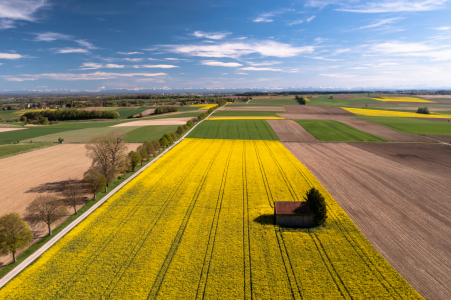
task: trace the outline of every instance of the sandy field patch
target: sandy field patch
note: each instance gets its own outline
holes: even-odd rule
[[[4,127],[8,127],[12,128],[17,127],[21,127],[18,125],[12,125],[5,123],[0,123],[0,128]]]
[[[343,109],[334,107],[311,105],[284,105],[285,109],[291,114],[306,114],[327,115],[351,115],[349,116],[355,115]]]
[[[238,107],[231,107],[227,105],[218,109],[218,110],[225,111],[277,111],[284,112],[286,111],[284,107],[278,106],[270,107],[272,106],[261,107],[263,106],[258,106]]]
[[[295,142],[296,141],[300,142],[311,141],[319,141],[317,139],[300,125],[292,120],[266,120],[269,124],[281,141],[291,141]]]
[[[283,143],[309,169],[342,207],[379,252],[423,297],[430,299],[448,299],[451,294],[451,222],[451,180],[427,173],[343,143]]]
[[[183,118],[170,118],[160,119],[150,120],[152,119],[136,121],[131,122],[127,122],[112,126],[113,127],[124,127],[133,126],[137,127],[153,125],[182,125],[186,124],[187,121],[192,119],[192,117],[187,117]]]
[[[339,121],[359,130],[365,132],[375,135],[390,141],[401,142],[421,142],[430,143],[434,141],[421,136],[417,135],[399,132],[385,126],[362,119],[348,118],[347,120],[343,119]]]
[[[1,188],[0,199],[1,215],[13,212],[17,212],[23,216],[26,210],[27,205],[39,195],[48,194],[53,194],[60,197],[65,184],[69,178],[81,179],[85,171],[91,166],[92,160],[86,156],[87,151],[84,144],[61,144],[1,159],[0,162],[0,176]],[[31,227],[38,236],[45,235],[47,232],[45,228]],[[0,258],[0,264],[10,262],[10,256],[4,256]],[[128,144],[130,151],[135,149],[141,144]],[[68,209],[70,216],[73,212],[73,209]]]
[[[156,109],[148,109],[142,112],[143,116],[148,116],[152,114],[154,114],[155,110]]]
[[[19,130],[26,129],[28,128],[14,128],[0,127],[0,132],[5,132]]]

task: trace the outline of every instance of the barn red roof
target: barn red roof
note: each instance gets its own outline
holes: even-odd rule
[[[293,201],[276,201],[275,204],[275,213],[278,215],[307,215],[314,214],[310,208],[310,207],[307,202]]]

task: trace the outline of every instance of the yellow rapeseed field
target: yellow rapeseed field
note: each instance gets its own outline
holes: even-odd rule
[[[271,141],[218,140],[186,139],[127,185],[0,291],[0,299],[231,299],[422,299],[375,250],[341,208],[308,170],[280,142]],[[284,229],[272,224],[273,205],[276,200],[302,201],[304,193],[311,187],[317,187],[326,198],[329,214],[325,227],[314,229]]]
[[[219,104],[192,104],[194,105],[190,105],[190,107],[199,107],[199,110],[207,110],[211,108],[215,107]]]
[[[260,119],[264,120],[279,119],[285,119],[281,117],[211,117],[206,120],[255,120],[253,119],[257,120]]]
[[[374,100],[386,102],[411,102],[428,103],[435,103],[437,102],[422,99],[410,97],[394,97],[390,98],[371,98]]]
[[[451,119],[450,115],[434,113],[430,114],[422,114],[410,112],[391,111],[383,110],[363,109],[342,107],[342,109],[344,109],[348,111],[357,115],[366,116],[370,116],[393,117],[400,117],[423,118],[438,118]]]

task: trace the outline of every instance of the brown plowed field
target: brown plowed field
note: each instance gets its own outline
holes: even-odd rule
[[[422,171],[446,178],[451,180],[451,146],[440,144],[394,143],[349,143],[353,146],[394,161],[398,162],[416,169]]]
[[[5,158],[0,160],[0,181],[1,185],[0,200],[1,215],[7,214],[13,212],[17,212],[23,216],[25,213],[27,205],[39,195],[46,194],[53,194],[60,197],[65,184],[68,179],[81,179],[84,173],[91,165],[92,160],[86,156],[87,152],[84,144],[62,144]],[[46,228],[32,227],[32,230],[39,236],[46,233]],[[0,264],[10,261],[10,256],[0,257]],[[130,151],[135,149],[141,144],[128,144]],[[73,214],[73,209],[68,209],[69,213]]]
[[[276,115],[282,117],[286,119],[297,120],[334,120],[338,121],[345,120],[353,120],[355,119],[348,116],[337,115],[317,114],[305,114],[285,113],[276,113]]]
[[[268,106],[264,107],[260,106],[245,106],[235,107],[231,107],[227,105],[228,106],[222,107],[219,109],[217,110],[228,111],[277,111],[284,112],[286,111],[284,107],[278,106],[272,106],[274,107]]]
[[[357,129],[361,131],[369,133],[380,137],[390,141],[401,142],[421,142],[430,143],[434,141],[418,135],[410,134],[399,132],[379,124],[374,123],[366,120],[353,118],[349,118],[348,120],[339,120],[339,121]]]
[[[292,120],[267,120],[267,121],[281,141],[291,141],[295,142],[318,141],[318,140],[300,125]]]
[[[183,118],[173,118],[153,119],[155,120],[150,119],[128,122],[121,123],[117,125],[111,126],[114,127],[125,127],[129,126],[136,127],[146,126],[153,125],[182,125],[186,124],[187,121],[192,119],[190,117],[187,117]]]
[[[427,99],[451,99],[451,95],[417,95],[417,97],[419,97]]]
[[[348,214],[373,245],[412,286],[425,298],[448,300],[451,292],[451,181],[447,179],[424,172],[343,143],[283,143],[310,170]]]
[[[423,136],[428,137],[442,142],[451,144],[451,135],[425,135]]]
[[[350,112],[340,108],[334,107],[315,105],[284,105],[285,109],[287,110],[289,114],[305,114],[328,115],[346,115],[353,116],[354,114]]]

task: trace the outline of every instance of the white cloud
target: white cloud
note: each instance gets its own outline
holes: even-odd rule
[[[75,42],[79,44],[79,45],[88,49],[97,49],[97,47],[96,47],[91,43],[84,40],[83,40],[79,39],[81,40],[75,40]]]
[[[357,75],[340,74],[319,74],[322,76],[336,78],[345,78],[356,77]]]
[[[165,60],[174,61],[188,61],[188,59],[173,58],[164,58]]]
[[[312,46],[295,47],[288,44],[285,44],[273,41],[259,41],[250,43],[228,42],[220,44],[212,44],[204,45],[206,44],[190,45],[173,45],[165,46],[168,50],[170,52],[193,56],[208,57],[222,57],[239,58],[239,57],[251,54],[259,54],[262,56],[285,57],[292,57],[301,54],[305,54],[312,53],[316,49]]]
[[[242,66],[242,64],[234,62],[230,62],[226,63],[227,62],[213,61],[202,61],[201,64],[204,65],[213,66],[230,67],[238,67]]]
[[[274,61],[264,61],[262,62],[247,62],[249,65],[254,66],[265,66],[279,64],[282,62]]]
[[[79,68],[82,70],[94,69],[107,68],[122,68],[126,67],[124,65],[110,64],[89,63],[88,63],[83,63],[83,65]]]
[[[248,75],[248,73],[240,72],[236,74],[244,75]]]
[[[145,54],[142,52],[117,52],[118,54],[125,55],[130,55],[141,54]]]
[[[215,40],[219,40],[224,38],[233,33],[229,32],[209,32],[195,31],[192,35],[199,38],[206,38]]]
[[[355,67],[351,68],[347,68],[350,69],[355,70],[368,69],[365,67]]]
[[[175,68],[179,68],[179,66],[171,65],[160,64],[158,65],[136,65],[132,67],[135,68],[161,68],[166,69]]]
[[[90,52],[86,49],[78,48],[71,48],[67,47],[67,48],[58,49],[54,52],[59,54],[76,53],[88,53]]]
[[[0,66],[4,64],[5,63],[0,63]]]
[[[332,59],[326,58],[319,56],[315,57],[314,58],[314,59],[328,61],[338,61],[338,59]]]
[[[23,56],[18,54],[10,53],[0,53],[0,59],[16,59],[23,58]]]
[[[0,3],[0,18],[8,19],[12,20],[35,21],[34,15],[36,11],[48,5],[48,0],[2,0]]]
[[[223,73],[220,75],[227,75],[229,73]]]
[[[402,19],[403,18],[388,18],[390,19],[385,19],[374,22],[372,24],[364,26],[357,28],[358,29],[367,29],[379,27],[383,25],[390,24]]]
[[[314,19],[317,17],[314,15],[312,16],[311,17],[307,19],[307,23],[309,23]]]
[[[255,19],[252,21],[258,23],[264,22],[265,23],[273,22],[273,20],[271,19],[266,18],[262,17],[259,17]]]
[[[124,58],[125,61],[135,62],[139,62],[143,60],[143,58]]]
[[[270,68],[264,68],[250,67],[246,67],[244,68],[240,68],[240,70],[249,71],[277,71],[282,72],[284,71],[280,69]]]
[[[10,19],[0,19],[0,30],[5,29],[15,28],[16,27],[15,25],[15,21]]]
[[[46,41],[48,42],[56,40],[68,40],[72,39],[72,37],[68,35],[52,32],[46,32],[44,33],[37,33],[35,39],[34,37],[34,41]]]
[[[339,49],[335,50],[333,54],[336,55],[340,54],[345,53],[351,50],[350,48],[342,48],[344,49]]]
[[[426,45],[422,43],[406,43],[395,41],[391,42],[376,44],[372,45],[370,48],[374,51],[379,52],[386,55],[403,56],[420,57],[427,57],[437,61],[451,60],[451,45],[438,47],[435,47],[431,45]]]
[[[360,5],[353,6],[349,6],[342,8],[336,9],[339,11],[353,12],[362,13],[379,13],[402,12],[411,12],[430,11],[439,9],[444,7],[445,3],[449,0],[419,0],[415,1],[407,0],[383,0],[385,1],[370,2]]]
[[[61,73],[50,73],[31,75],[27,74],[21,75],[18,77],[6,76],[2,76],[5,80],[10,81],[22,81],[44,79],[61,80],[65,81],[76,80],[101,80],[114,79],[124,77],[151,77],[164,76],[168,74],[164,73],[115,73],[97,72],[85,74]]]
[[[451,27],[449,26],[444,26],[435,28],[437,30],[442,31],[446,31],[451,30]]]
[[[296,20],[289,23],[287,24],[290,26],[301,24],[305,21],[303,20],[299,19],[301,20]]]

